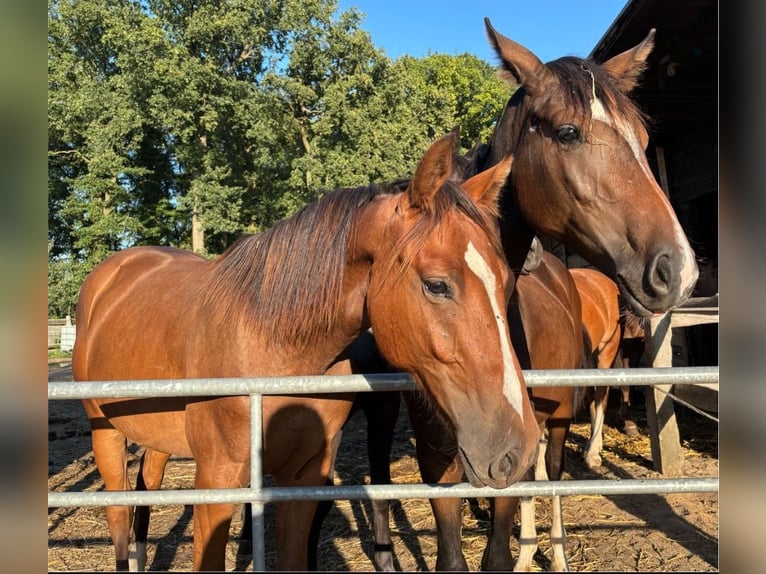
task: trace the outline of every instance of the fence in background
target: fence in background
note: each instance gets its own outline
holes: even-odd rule
[[[76,330],[69,315],[64,319],[48,319],[47,342],[48,350],[59,349],[64,352],[71,352],[74,344]]]

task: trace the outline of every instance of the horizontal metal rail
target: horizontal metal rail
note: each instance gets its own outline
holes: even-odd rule
[[[191,504],[210,503],[252,503],[253,533],[253,571],[265,571],[264,503],[286,500],[391,499],[455,497],[536,496],[598,494],[602,495],[623,494],[717,492],[718,477],[695,478],[521,482],[505,489],[477,488],[466,483],[446,484],[354,485],[314,487],[263,487],[261,459],[262,441],[262,401],[264,395],[317,394],[381,391],[409,391],[417,388],[411,376],[401,373],[371,375],[270,377],[266,378],[187,379],[69,382],[48,382],[48,399],[117,398],[251,395],[251,483],[249,488],[103,492],[48,492],[48,507]],[[527,370],[522,373],[528,387],[577,386],[667,385],[718,383],[719,367],[684,367],[679,368],[623,369]]]
[[[368,375],[320,375],[312,376],[174,379],[85,382],[49,382],[48,387],[48,399],[113,398],[191,396],[317,394],[351,392],[388,391],[409,391],[417,388],[412,378],[406,372]],[[699,384],[718,383],[719,367],[669,367],[665,368],[634,368],[551,370],[523,370],[523,376],[527,387],[584,386],[599,386]]]
[[[48,494],[48,507],[166,505],[194,505],[202,500],[206,503],[268,503],[289,500],[360,500],[364,499],[377,500],[421,498],[458,498],[513,496],[523,497],[539,496],[653,494],[715,492],[719,489],[719,477],[672,479],[638,479],[618,480],[612,479],[549,481],[523,481],[503,489],[496,489],[489,487],[474,487],[467,483],[441,484],[342,485],[314,487],[264,487],[258,492],[251,488],[139,491],[55,492]]]

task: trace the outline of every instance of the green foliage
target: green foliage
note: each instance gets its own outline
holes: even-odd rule
[[[61,318],[67,315],[74,317],[79,289],[89,270],[87,264],[69,259],[61,259],[48,262],[48,318]]]
[[[88,271],[108,254],[131,245],[150,244],[173,245],[211,254],[221,253],[239,234],[264,230],[328,189],[408,177],[430,141],[460,124],[463,148],[470,148],[479,136],[486,140],[510,93],[506,85],[495,77],[493,67],[471,55],[389,59],[360,27],[360,15],[354,10],[339,12],[333,0],[48,0],[48,98],[49,160],[48,165],[49,313],[62,315],[71,310],[77,287]]]
[[[66,352],[56,348],[57,349],[52,349],[48,351],[48,360],[55,359],[64,359],[71,358],[72,354],[71,352]]]

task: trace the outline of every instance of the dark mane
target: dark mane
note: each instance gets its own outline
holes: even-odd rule
[[[406,189],[408,181],[400,181],[386,185],[334,190],[263,233],[240,238],[214,261],[214,278],[206,296],[206,304],[226,304],[225,315],[240,314],[242,320],[252,325],[270,326],[274,342],[308,343],[325,334],[334,326],[348,258],[349,236],[353,237],[355,214],[380,197],[400,193]],[[439,192],[408,235],[392,248],[391,267],[398,261],[406,268],[427,234],[434,229],[449,210],[456,207],[492,234],[492,219],[477,206],[457,185],[448,183]]]
[[[591,116],[591,102],[594,93],[601,102],[607,114],[614,118],[624,117],[628,122],[637,122],[645,126],[647,121],[646,117],[637,107],[634,102],[617,87],[617,83],[611,75],[593,60],[567,56],[547,63],[546,67],[556,75],[559,80],[559,84],[550,94],[549,98],[560,98],[566,108],[571,108],[578,117],[584,118],[587,122]]]
[[[516,89],[508,101],[496,125],[488,144],[479,146],[464,174],[466,178],[481,172],[497,162],[517,147],[519,139],[528,126],[528,122],[543,116],[542,109],[553,100],[557,102],[556,110],[567,109],[582,122],[581,128],[589,127],[591,116],[591,100],[594,92],[601,102],[606,113],[616,120],[639,124],[646,127],[648,119],[630,98],[619,89],[614,78],[593,60],[567,56],[550,62],[545,65],[559,80],[551,90],[538,97],[530,98],[523,85]],[[505,203],[510,200],[509,194],[502,194],[500,202]]]

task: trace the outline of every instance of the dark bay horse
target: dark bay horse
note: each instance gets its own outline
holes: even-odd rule
[[[654,29],[639,45],[601,64],[569,56],[544,64],[523,46],[497,33],[486,18],[487,32],[508,77],[520,85],[506,106],[487,149],[484,160],[475,165],[478,170],[494,165],[511,152],[516,159],[501,204],[504,236],[529,236],[529,241],[506,241],[505,246],[511,264],[515,249],[524,258],[533,232],[546,234],[566,244],[616,282],[627,305],[639,316],[650,316],[682,304],[689,296],[699,275],[694,253],[669,201],[652,174],[644,150],[649,140],[642,114],[628,96],[644,68],[653,45]]]
[[[510,267],[518,272],[527,256],[535,233],[544,233],[566,244],[614,280],[627,304],[638,316],[650,316],[684,303],[698,278],[695,256],[669,202],[651,172],[645,153],[648,137],[643,116],[629,97],[641,74],[653,45],[654,30],[637,46],[601,64],[569,56],[544,64],[526,48],[498,33],[485,18],[488,36],[509,78],[520,86],[510,99],[487,147],[477,153],[466,176],[489,168],[511,153],[515,161],[501,200],[501,236]],[[574,287],[571,275],[551,261],[546,275],[540,275],[538,291],[557,303],[539,310],[524,312],[524,279],[517,275],[518,319],[512,319],[513,306],[508,310],[512,329],[523,329],[526,354],[513,340],[523,368],[539,368],[553,344],[582,349],[583,339],[579,302],[568,306],[566,295],[557,295],[553,285]],[[438,570],[464,570],[468,568],[460,548],[460,504],[443,499],[432,502],[437,522]],[[514,567],[508,543],[518,499],[494,499],[490,539],[482,561],[482,568],[508,570]],[[438,425],[412,421],[417,433],[418,455],[424,479],[448,482],[459,472],[440,473],[440,468],[450,468],[444,455],[426,452],[432,444],[449,444]],[[574,405],[572,389],[532,390],[537,417],[561,429],[567,429]],[[530,522],[530,501],[526,501],[522,516],[522,537],[516,569],[530,569],[536,543],[534,524]],[[552,538],[554,545],[553,569],[566,570],[565,533],[560,518],[560,504],[555,504]],[[550,479],[559,479],[562,468],[554,464],[555,453],[562,452],[566,432],[553,432],[550,425],[546,470]],[[560,309],[562,319],[581,325],[577,333],[558,332],[549,338],[535,335],[544,332],[552,316],[551,309]],[[545,368],[575,368],[578,356],[574,353]],[[581,366],[588,357],[578,358]],[[411,410],[411,417],[422,418]]]
[[[448,181],[457,134],[452,133],[436,141],[423,157],[411,181],[406,184],[333,191],[261,235],[243,238],[212,262],[180,249],[138,246],[113,255],[95,268],[82,286],[77,311],[78,332],[73,355],[73,373],[77,381],[178,378],[306,375],[348,371],[344,348],[371,327],[381,354],[394,368],[412,373],[430,409],[437,409],[457,443],[470,483],[501,488],[518,481],[533,462],[539,434],[503,313],[514,284],[501,248],[496,222],[498,194],[510,168],[510,157],[461,185]],[[147,447],[144,487],[157,488],[168,453],[191,456],[196,460],[195,488],[243,487],[249,483],[249,400],[248,396],[151,399],[85,399],[83,403],[91,423],[94,455],[107,490],[130,489],[126,468],[126,439]],[[279,486],[323,486],[331,471],[340,429],[352,405],[353,393],[332,395],[264,397],[264,469]],[[201,504],[194,507],[194,569],[223,570],[233,504]],[[281,502],[277,509],[277,569],[306,569],[308,532],[316,501]],[[106,507],[107,520],[114,543],[118,570],[127,567],[132,508]]]

